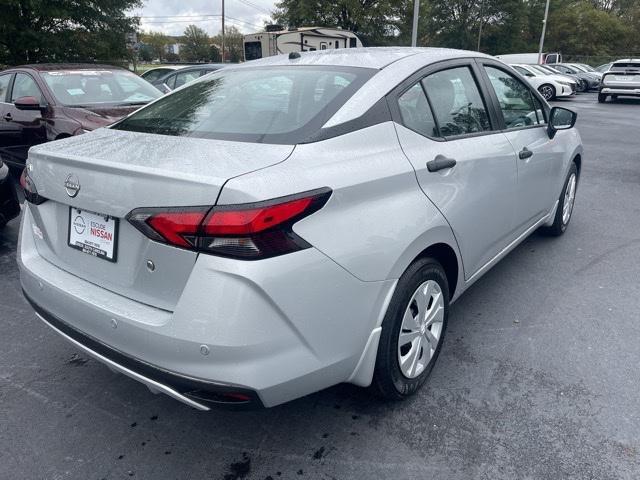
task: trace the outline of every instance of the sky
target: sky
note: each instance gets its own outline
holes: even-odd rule
[[[168,35],[181,35],[186,27],[191,23],[200,27],[210,35],[218,34],[221,29],[221,0],[144,0],[144,7],[131,10],[130,15],[141,16],[141,31],[160,31]],[[269,12],[274,9],[275,0],[225,0],[225,26],[234,25],[243,33],[249,33],[263,30],[264,22],[270,19]],[[205,15],[218,15],[216,16],[202,17]]]

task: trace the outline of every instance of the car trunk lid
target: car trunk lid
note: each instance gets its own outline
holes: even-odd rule
[[[35,223],[32,227],[40,255],[52,263],[68,272],[116,293],[159,308],[172,310],[178,300],[197,257],[194,252],[151,241],[126,221],[125,216],[135,208],[150,207],[210,206],[215,204],[222,186],[228,179],[281,162],[289,156],[294,147],[283,145],[260,145],[260,155],[256,154],[256,144],[168,136],[102,129],[88,134],[34,147],[29,154],[30,174],[39,194],[49,200],[39,205],[30,205]],[[108,261],[69,247],[71,208],[115,218],[117,223],[115,261]]]

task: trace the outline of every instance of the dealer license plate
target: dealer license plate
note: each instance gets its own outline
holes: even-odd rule
[[[116,261],[117,247],[118,219],[108,216],[70,207],[68,245],[85,253],[89,254],[98,258],[114,262]]]

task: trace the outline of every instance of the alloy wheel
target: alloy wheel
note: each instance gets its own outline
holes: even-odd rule
[[[401,372],[406,378],[416,378],[423,372],[433,357],[442,338],[444,315],[444,298],[442,290],[438,283],[433,280],[428,280],[420,285],[411,297],[404,314],[398,340],[398,359]]]
[[[575,198],[576,189],[577,181],[575,173],[572,173],[567,183],[564,196],[562,216],[562,221],[564,225],[568,224],[569,220],[571,216],[574,204]]]
[[[545,99],[549,100],[553,99],[554,94],[554,90],[552,86],[548,85],[544,85],[540,88],[540,92]]]

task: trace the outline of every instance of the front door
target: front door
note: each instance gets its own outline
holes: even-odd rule
[[[9,93],[12,78],[14,74],[8,73],[0,75],[0,159],[10,165],[15,165],[15,161],[11,154],[11,146],[15,144],[18,140],[19,131],[16,125],[12,121],[13,106],[10,102]]]
[[[483,67],[500,108],[504,120],[505,134],[517,154],[518,186],[516,221],[519,231],[525,230],[545,215],[551,210],[556,199],[553,194],[554,179],[562,175],[562,151],[555,146],[555,142],[547,136],[546,113],[541,101],[530,87],[504,68],[498,65],[485,63]]]
[[[29,111],[17,109],[13,103],[16,99],[27,96],[35,97],[44,106],[44,98],[34,79],[30,75],[23,73],[17,73],[10,94],[10,103],[6,107],[7,111],[4,115],[4,119],[11,127],[14,134],[9,137],[9,141],[5,148],[10,162],[14,165],[24,166],[27,158],[28,151],[30,147],[47,141],[46,123],[42,116],[42,111]]]
[[[430,73],[397,96],[397,107],[402,125],[398,125],[398,135],[402,148],[415,169],[419,184],[428,197],[442,213],[451,226],[459,246],[467,280],[513,240],[517,176],[517,166],[512,146],[503,134],[493,128],[471,64],[463,64]]]

